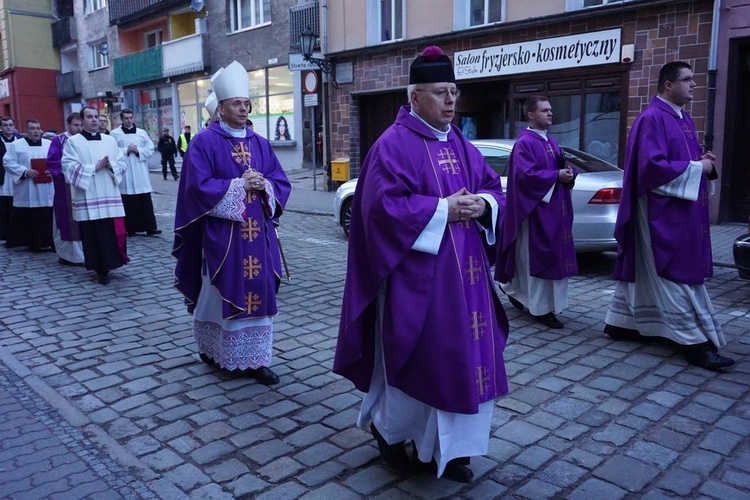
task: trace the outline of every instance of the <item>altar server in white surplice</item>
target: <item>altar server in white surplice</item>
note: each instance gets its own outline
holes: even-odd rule
[[[10,218],[6,243],[7,247],[27,246],[32,251],[54,248],[52,231],[54,187],[51,174],[46,168],[46,159],[51,141],[42,138],[42,128],[38,120],[31,119],[26,122],[26,136],[7,145],[7,151],[3,159],[3,164],[10,181],[14,184],[13,191],[13,209]],[[32,164],[39,169],[32,168]]]

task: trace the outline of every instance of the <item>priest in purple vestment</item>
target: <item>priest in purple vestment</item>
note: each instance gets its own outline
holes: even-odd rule
[[[188,311],[194,315],[193,331],[201,359],[208,364],[241,372],[267,385],[279,383],[278,376],[270,369],[273,335],[273,318],[277,313],[276,293],[280,284],[281,264],[279,245],[275,228],[291,191],[290,183],[269,142],[245,127],[249,108],[247,71],[236,61],[212,75],[212,86],[217,97],[220,120],[193,138],[184,160],[177,201],[173,255],[177,258],[175,287],[184,295]]]
[[[474,474],[467,466],[470,458],[487,452],[494,400],[508,392],[503,353],[508,333],[508,323],[493,282],[487,245],[494,243],[498,215],[506,204],[498,175],[488,166],[480,153],[452,123],[459,93],[450,59],[437,47],[429,47],[410,65],[409,104],[401,108],[395,121],[374,144],[364,161],[353,200],[347,270],[338,342],[333,371],[351,380],[365,395],[357,426],[371,430],[384,461],[404,476],[422,470],[467,483]],[[414,442],[412,457],[407,456],[405,442]]]
[[[73,219],[71,200],[71,190],[65,179],[62,167],[63,148],[69,138],[81,132],[82,128],[82,120],[79,112],[73,112],[66,117],[67,131],[54,137],[51,142],[47,157],[47,167],[52,175],[54,187],[53,209],[54,213],[53,224],[53,235],[55,246],[55,250],[58,255],[60,263],[64,265],[82,265],[85,261],[78,222]]]
[[[673,346],[692,364],[711,370],[723,369],[733,365],[733,360],[718,353],[718,348],[727,344],[703,281],[713,274],[708,206],[709,183],[717,177],[712,152],[702,152],[693,121],[682,107],[692,101],[695,84],[691,65],[677,60],[663,66],[659,74],[657,94],[632,125],[627,147],[623,189],[615,231],[618,247],[614,276],[618,281],[613,298],[605,319],[605,333],[617,340],[652,342]]]
[[[573,214],[571,194],[577,172],[565,162],[562,150],[548,130],[552,123],[552,106],[545,96],[530,96],[525,102],[524,111],[528,121],[528,128],[520,131],[508,162],[507,209],[501,225],[497,248],[496,279],[502,283],[512,305],[522,311],[526,306],[536,320],[551,328],[563,328],[563,323],[555,316],[567,306],[567,278],[577,273],[577,265],[572,233]]]

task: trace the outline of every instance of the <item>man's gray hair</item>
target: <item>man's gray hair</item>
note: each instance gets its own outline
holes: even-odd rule
[[[420,84],[409,84],[407,87],[407,96],[408,104],[411,105],[411,95],[414,90],[418,90],[421,86]]]

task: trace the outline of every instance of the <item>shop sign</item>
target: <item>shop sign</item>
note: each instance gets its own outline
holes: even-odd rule
[[[454,55],[454,69],[457,80],[488,77],[604,64],[619,63],[621,48],[621,28],[517,43],[457,52]]]

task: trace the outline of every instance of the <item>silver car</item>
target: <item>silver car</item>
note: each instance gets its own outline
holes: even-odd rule
[[[576,252],[591,252],[614,251],[617,247],[614,232],[623,179],[623,170],[601,159],[579,150],[563,146],[562,148],[567,162],[578,170],[579,174],[572,192],[572,201],[574,213],[573,233]],[[471,140],[483,155],[489,166],[501,176],[502,185],[505,190],[507,183],[506,168],[515,141],[503,139]],[[353,179],[340,186],[334,199],[334,217],[347,235],[351,216],[351,204],[356,185],[357,179]]]

